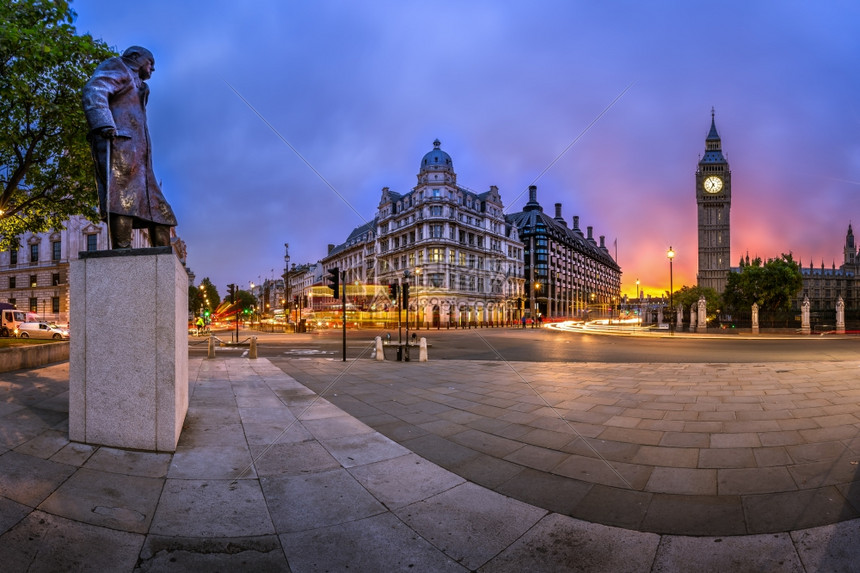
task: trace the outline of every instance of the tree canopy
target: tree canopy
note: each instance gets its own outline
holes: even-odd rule
[[[213,312],[217,309],[220,304],[221,300],[216,287],[215,286],[208,277],[201,280],[199,288],[198,286],[199,305],[198,309],[207,308]],[[208,299],[208,305],[206,302]]]
[[[794,299],[802,289],[803,283],[800,267],[793,259],[791,254],[783,254],[778,258],[771,259],[763,263],[761,258],[756,258],[747,265],[742,266],[740,272],[730,272],[723,298],[726,304],[732,308],[747,313],[754,303],[758,305],[761,312],[773,319],[778,313],[790,310]]]
[[[257,302],[256,298],[251,292],[244,290],[236,290],[236,295],[239,311],[250,311],[256,306]]]
[[[73,24],[75,14],[65,0],[8,0],[0,4],[0,186],[0,250],[12,247],[23,232],[42,232],[61,227],[71,215],[83,215],[94,221],[98,220],[96,191],[91,154],[86,138],[87,126],[80,99],[82,88],[100,61],[116,55],[103,41],[94,39],[89,35],[77,35]]]
[[[691,286],[684,286],[673,294],[672,301],[675,306],[682,304],[687,313],[691,305],[697,304],[700,297],[704,296],[706,300],[706,311],[708,316],[715,316],[721,308],[722,299],[715,289],[709,287]]]

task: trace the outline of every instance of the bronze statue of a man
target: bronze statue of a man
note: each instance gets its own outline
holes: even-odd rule
[[[152,168],[150,135],[147,128],[146,111],[149,89],[144,80],[149,79],[155,67],[154,57],[150,51],[137,45],[129,48],[119,57],[110,58],[99,65],[84,87],[82,99],[84,112],[89,126],[88,140],[91,145],[95,166],[101,218],[109,223],[111,248],[130,248],[133,228],[148,228],[151,246],[170,246],[170,228],[177,225],[177,221],[158,184]]]

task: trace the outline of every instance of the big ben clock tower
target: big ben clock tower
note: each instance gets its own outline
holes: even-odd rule
[[[720,137],[715,126],[714,113],[712,108],[712,123],[705,142],[705,154],[699,161],[696,173],[696,194],[698,217],[698,267],[697,280],[698,286],[714,288],[718,293],[722,293],[725,289],[730,266],[730,218],[731,196],[731,174],[728,163],[722,153]]]

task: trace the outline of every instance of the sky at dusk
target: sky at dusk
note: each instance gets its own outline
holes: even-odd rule
[[[437,137],[453,160],[459,184],[482,193],[496,184],[508,212],[520,211],[528,199],[527,187],[535,183],[543,209],[553,215],[557,201],[568,223],[575,214],[605,240],[622,269],[622,293],[634,294],[638,278],[645,293],[656,295],[669,287],[668,246],[675,248],[674,287],[695,284],[697,261],[695,172],[715,108],[716,124],[732,173],[731,247],[734,266],[742,255],[772,257],[788,251],[805,264],[840,264],[848,222],[860,223],[860,3],[855,1],[601,2],[571,1],[297,2],[288,0],[118,2],[111,0],[73,1],[78,32],[90,33],[118,51],[137,44],[152,50],[156,59],[148,108],[155,171],[179,221],[177,232],[188,245],[188,264],[199,280],[209,276],[223,293],[228,282],[243,285],[283,274],[285,242],[293,263],[315,262],[325,255],[328,243],[342,243],[353,228],[373,218],[383,186],[403,193],[415,186],[420,160]]]

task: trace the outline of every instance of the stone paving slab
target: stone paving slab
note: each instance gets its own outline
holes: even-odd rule
[[[181,450],[169,455],[69,443],[63,417],[68,388],[67,364],[29,371],[0,382],[0,428],[11,446],[0,447],[0,562],[4,572],[54,570],[166,571],[166,570],[271,570],[296,571],[854,571],[860,558],[860,483],[854,479],[860,443],[856,425],[845,425],[847,412],[827,409],[860,398],[846,375],[836,385],[815,378],[840,372],[831,366],[805,365],[784,379],[771,366],[755,365],[759,380],[721,364],[716,375],[696,365],[700,376],[708,375],[706,396],[674,365],[659,365],[660,381],[640,385],[635,367],[594,365],[574,369],[583,385],[569,385],[566,377],[516,366],[520,370],[512,380],[501,375],[512,368],[481,363],[380,364],[363,360],[324,397],[314,394],[314,384],[330,385],[332,373],[343,374],[335,361],[295,361],[316,379],[309,390],[268,360],[233,359],[191,360],[191,415],[186,421]],[[789,388],[830,403],[806,436],[738,431],[741,441],[774,434],[768,445],[729,445],[732,439],[715,446],[715,435],[694,431],[687,435],[670,417],[718,410],[675,410],[671,405],[755,405],[753,402],[724,402],[725,398],[760,398]],[[648,490],[686,482],[659,474],[667,470],[704,471],[705,483],[721,483],[721,472],[786,469],[794,482],[806,480],[791,491],[722,495],[671,494]],[[594,420],[645,411],[639,427],[618,427],[562,419],[569,412],[596,408]],[[616,434],[613,440],[596,438],[606,428],[663,434],[658,444],[639,444],[648,433]],[[775,474],[724,474],[725,484],[762,483]],[[621,485],[599,483],[554,472],[614,475]],[[458,411],[470,414],[453,424],[440,416]],[[393,442],[377,432],[374,420],[394,435]],[[530,419],[504,420],[518,413],[531,413]],[[337,406],[361,410],[357,419]],[[783,400],[773,412],[792,412]],[[534,392],[547,391],[549,401]]]
[[[435,361],[419,365],[360,361],[350,366],[350,376],[338,378],[342,367],[333,361],[272,361],[316,392],[324,381],[339,380],[332,389],[346,410],[373,395],[375,410],[401,420],[416,411],[437,412],[437,420],[420,426],[429,434],[412,438],[390,420],[385,424],[365,423],[415,452],[472,481],[556,512],[565,505],[522,486],[523,476],[541,473],[582,483],[581,492],[596,486],[655,494],[644,518],[640,506],[629,506],[630,516],[613,513],[603,523],[625,523],[646,531],[682,533],[688,524],[697,535],[732,535],[795,529],[854,517],[856,508],[842,492],[853,492],[860,479],[860,424],[853,412],[860,412],[860,372],[855,365],[804,363],[766,364],[555,364],[550,374],[544,364],[487,362]],[[833,494],[818,512],[801,519],[792,508],[807,502],[802,490],[819,490],[830,485]],[[602,522],[586,494],[578,506],[567,508],[567,515]],[[475,469],[477,462],[505,475],[507,480]],[[396,368],[399,374],[394,384],[387,375]],[[384,369],[386,378],[373,376]]]

